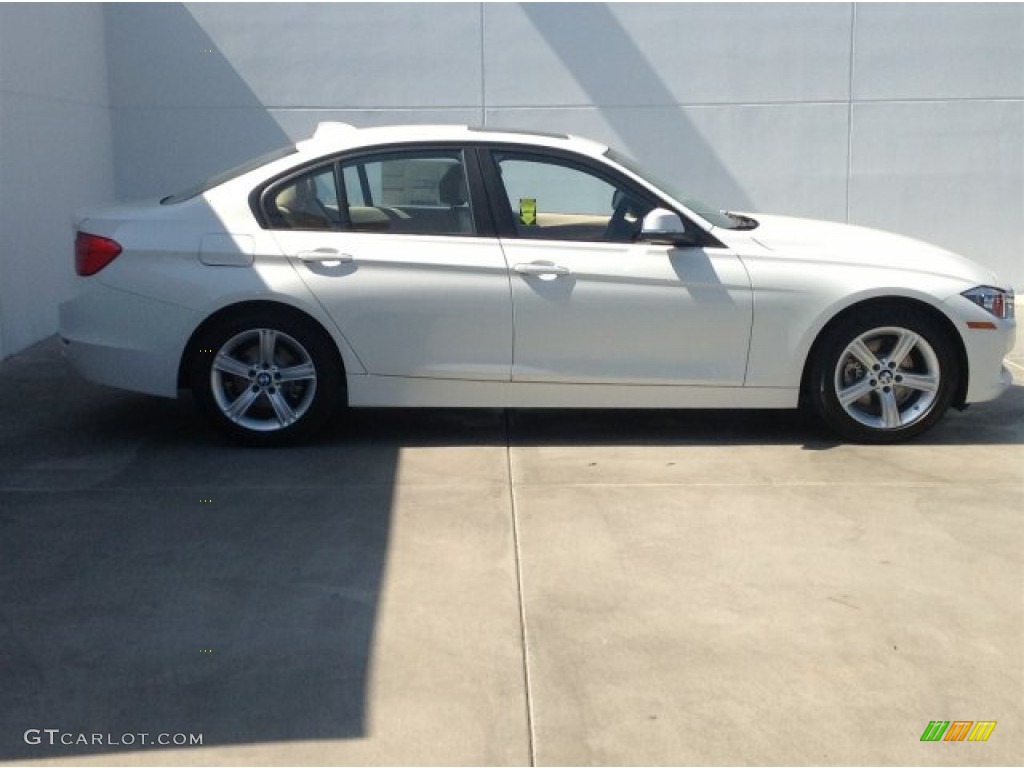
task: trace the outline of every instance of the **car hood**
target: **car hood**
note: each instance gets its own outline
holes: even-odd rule
[[[996,275],[990,270],[962,256],[939,247],[911,238],[865,227],[822,221],[772,215],[744,214],[753,217],[759,224],[755,229],[743,232],[751,241],[782,258],[846,264],[915,271],[959,279],[978,284],[998,285]]]

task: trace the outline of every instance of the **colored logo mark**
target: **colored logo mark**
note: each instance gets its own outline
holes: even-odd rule
[[[920,741],[987,741],[997,724],[997,721],[930,721],[921,737]]]
[[[535,226],[537,222],[537,202],[535,198],[520,198],[520,212],[519,216],[521,224],[527,226]]]

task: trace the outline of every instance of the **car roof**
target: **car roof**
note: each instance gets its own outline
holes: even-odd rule
[[[303,154],[322,154],[341,150],[382,145],[427,142],[477,143],[482,142],[525,144],[535,146],[567,149],[589,155],[601,155],[608,149],[607,145],[588,139],[566,134],[462,125],[397,125],[363,128],[359,128],[343,122],[320,122],[311,138],[297,143],[296,148]]]

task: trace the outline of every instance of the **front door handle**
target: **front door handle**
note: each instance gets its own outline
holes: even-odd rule
[[[320,248],[312,251],[302,251],[296,254],[298,259],[305,263],[317,263],[327,266],[335,266],[345,263],[351,263],[354,259],[352,255],[338,252],[335,248]]]
[[[537,263],[520,263],[513,266],[514,271],[520,274],[550,279],[557,277],[571,274],[569,268],[560,265]]]

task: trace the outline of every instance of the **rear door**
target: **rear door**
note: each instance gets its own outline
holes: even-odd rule
[[[344,335],[368,372],[376,375],[509,381],[513,338],[509,277],[502,251],[494,235],[486,208],[469,193],[476,177],[475,156],[455,147],[428,147],[366,153],[340,159],[278,182],[263,193],[261,205],[280,247]]]

